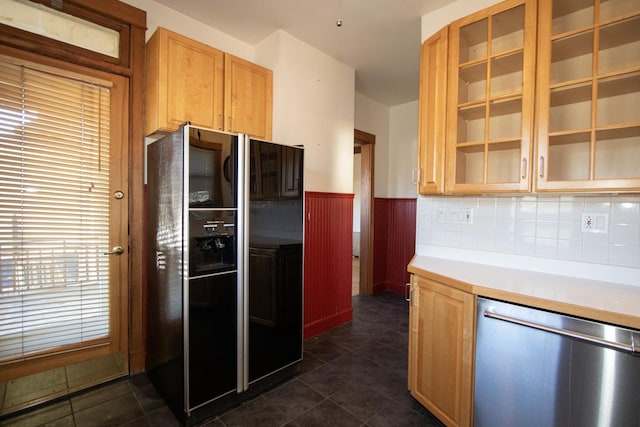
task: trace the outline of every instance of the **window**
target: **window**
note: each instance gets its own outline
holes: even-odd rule
[[[110,337],[110,318],[109,257],[103,254],[109,251],[110,186],[110,83],[57,74],[54,70],[13,63],[0,58],[0,361],[17,360],[39,354],[87,344]]]

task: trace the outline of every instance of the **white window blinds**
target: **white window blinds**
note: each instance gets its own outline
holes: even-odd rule
[[[11,63],[0,58],[0,361],[19,360],[34,354],[85,343],[109,336],[109,257],[102,254],[109,250],[109,124],[110,88]]]

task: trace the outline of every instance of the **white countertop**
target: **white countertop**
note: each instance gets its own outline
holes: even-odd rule
[[[410,265],[410,270],[418,270],[462,282],[473,287],[473,293],[493,297],[492,293],[506,292],[523,296],[611,313],[638,318],[638,322],[633,321],[635,328],[640,322],[640,283],[634,285],[625,282],[636,280],[633,276],[627,280],[614,282],[600,279],[596,280],[587,278],[508,267],[434,256],[416,254]],[[611,277],[618,278],[614,273]]]

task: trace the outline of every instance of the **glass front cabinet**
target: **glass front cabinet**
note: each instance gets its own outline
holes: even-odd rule
[[[640,0],[556,0],[552,2],[541,1],[539,6],[538,99],[536,190],[612,191],[640,190]]]
[[[534,102],[536,14],[534,1],[509,0],[452,23],[450,28],[449,77],[446,147],[447,171],[446,182],[447,192],[455,193],[502,192],[521,192],[531,190],[529,169],[532,147]]]
[[[435,141],[444,147],[445,159],[430,159],[434,150],[425,150],[422,145],[435,144],[428,130],[420,133],[419,168],[438,162],[445,164],[444,194],[469,194],[539,192],[640,192],[640,74],[640,0],[507,0],[451,23],[448,27],[448,47],[439,51],[427,51],[447,58],[446,99],[446,132]],[[434,123],[427,116],[439,113],[421,96],[421,123]],[[419,194],[442,194],[442,189],[420,186]],[[424,66],[422,74],[430,71]]]

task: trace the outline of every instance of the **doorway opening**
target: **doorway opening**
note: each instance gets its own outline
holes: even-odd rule
[[[354,224],[352,268],[352,295],[360,294],[367,295],[373,295],[373,221],[374,215],[373,208],[374,186],[374,157],[375,135],[355,129],[354,134]]]

